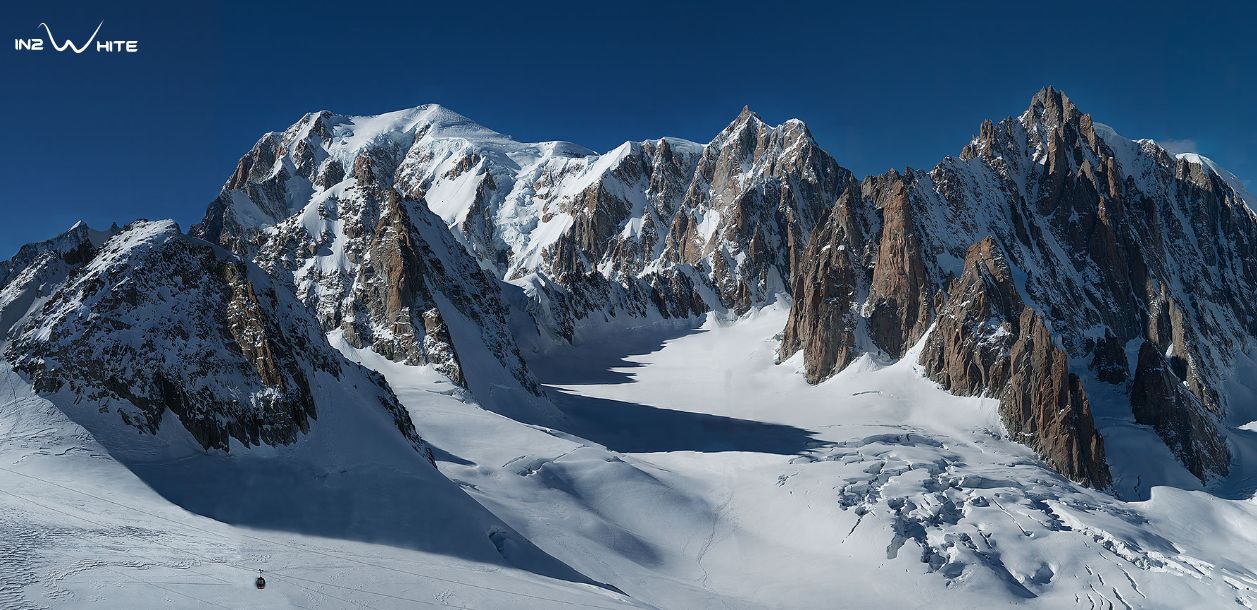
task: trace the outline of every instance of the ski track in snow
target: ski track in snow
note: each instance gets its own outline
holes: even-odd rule
[[[0,411],[0,607],[302,607],[306,608],[503,607],[815,608],[1031,606],[1049,608],[1252,607],[1257,597],[1257,536],[1251,528],[1257,509],[1250,500],[1225,500],[1202,492],[1156,487],[1149,501],[1129,503],[1074,485],[1045,467],[1029,449],[1004,438],[993,400],[949,396],[918,374],[911,356],[888,368],[863,360],[818,387],[806,384],[795,360],[774,365],[775,338],[787,312],[778,305],[731,323],[708,320],[701,328],[629,329],[644,338],[642,353],[621,353],[595,338],[530,358],[566,418],[559,429],[524,424],[480,408],[427,367],[405,367],[331,339],[347,356],[384,373],[436,454],[441,471],[520,534],[586,576],[625,592],[545,578],[531,572],[399,547],[231,525],[189,512],[159,496],[80,428],[5,370]],[[265,569],[269,587],[259,593],[251,584],[258,568]]]

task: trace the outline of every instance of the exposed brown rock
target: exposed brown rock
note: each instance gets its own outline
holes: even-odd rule
[[[206,449],[228,450],[232,439],[244,445],[293,443],[318,415],[308,376],[312,370],[339,378],[342,371],[339,357],[326,345],[319,329],[293,313],[301,306],[289,296],[287,302],[271,287],[257,285],[267,277],[255,270],[252,279],[246,263],[205,242],[180,235],[174,223],[135,223],[124,230],[125,241],[107,243],[102,250],[115,256],[90,258],[51,296],[42,312],[13,342],[6,354],[42,393],[70,389],[100,405],[112,405],[125,423],[155,434],[169,411]],[[131,256],[116,256],[123,246],[136,248]],[[408,418],[406,431],[418,442]]]
[[[271,343],[267,335],[266,321],[252,284],[247,277],[247,270],[243,262],[231,261],[223,264],[222,273],[225,280],[231,288],[232,295],[227,305],[228,330],[238,348],[244,357],[253,364],[263,384],[285,390],[284,376],[280,373],[276,359],[271,349]]]
[[[964,395],[987,395],[999,398],[1001,418],[1014,439],[1035,449],[1044,460],[1070,478],[1098,487],[1106,487],[1111,479],[1105,458],[1103,440],[1095,430],[1092,414],[1079,377],[1069,372],[1069,356],[1053,343],[1052,336],[1041,317],[1021,302],[1008,265],[994,240],[989,237],[971,247],[966,256],[963,274],[952,284],[949,296],[919,358],[928,376],[953,393]]]
[[[841,370],[857,355],[855,332],[858,316],[856,309],[862,270],[859,263],[864,241],[859,224],[853,217],[853,207],[859,203],[858,193],[849,188],[833,209],[823,214],[802,256],[803,263],[797,273],[792,289],[794,301],[783,335],[778,357],[785,359],[803,349],[806,376],[810,383],[816,383]]]
[[[434,261],[425,258],[420,250],[420,238],[414,234],[414,228],[400,196],[391,188],[385,191],[384,208],[366,247],[366,255],[358,270],[356,301],[371,319],[371,329],[383,329],[384,332],[360,329],[358,333],[372,332],[372,349],[391,359],[408,364],[429,364],[456,383],[465,384],[465,378],[447,330],[426,283],[425,272]]]
[[[671,224],[667,240],[668,245],[665,251],[665,260],[672,263],[687,263],[699,260],[701,256],[701,240],[698,235],[697,224],[692,214],[681,214],[676,216]]]
[[[902,177],[893,172],[887,179],[872,180],[865,183],[866,194],[882,212],[882,227],[878,250],[878,257],[873,270],[868,302],[869,333],[875,344],[893,357],[899,357],[925,333],[933,316],[932,297],[934,290],[924,264],[922,248],[913,221],[912,205]]]
[[[314,181],[314,185],[320,188],[327,189],[343,180],[345,176],[344,165],[340,160],[330,158],[325,160],[318,170]]]

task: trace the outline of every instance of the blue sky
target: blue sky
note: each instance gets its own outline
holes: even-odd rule
[[[491,128],[524,140],[565,139],[604,151],[622,142],[671,135],[706,142],[746,104],[772,123],[800,117],[841,164],[864,176],[902,166],[928,167],[961,149],[984,119],[1019,114],[1037,89],[1049,83],[1063,89],[1082,109],[1127,136],[1176,141],[1202,152],[1250,182],[1257,174],[1255,9],[1248,3],[1054,3],[956,2],[807,3],[679,2],[371,2],[346,3],[10,2],[0,8],[0,34],[9,39],[39,36],[46,21],[58,38],[84,39],[103,20],[99,39],[139,41],[137,54],[19,52],[7,39],[0,60],[4,89],[0,104],[8,147],[0,168],[0,258],[24,243],[48,237],[82,218],[97,227],[141,217],[177,219],[185,229],[199,218],[240,157],[264,131],[283,129],[307,111],[326,109],[359,115],[433,102],[441,103]]]

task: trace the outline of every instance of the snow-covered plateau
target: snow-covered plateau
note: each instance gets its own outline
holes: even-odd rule
[[[368,117],[310,113],[284,132],[267,134],[245,155],[202,221],[184,233],[173,221],[138,221],[99,232],[80,223],[0,264],[0,608],[507,608],[1253,608],[1257,596],[1257,217],[1239,179],[1197,154],[1171,155],[1151,140],[1126,140],[1047,87],[1020,116],[982,125],[978,137],[930,171],[906,170],[858,180],[821,149],[801,121],[770,127],[746,109],[707,145],[670,138],[625,144],[604,155],[564,142],[519,143],[436,105]]]

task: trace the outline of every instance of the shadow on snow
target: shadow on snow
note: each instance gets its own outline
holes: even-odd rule
[[[609,336],[591,338],[573,346],[561,348],[537,359],[529,364],[547,389],[548,396],[569,420],[565,432],[599,443],[614,451],[625,453],[642,453],[680,451],[716,452],[751,452],[784,455],[796,455],[824,444],[814,438],[815,432],[796,427],[701,413],[675,410],[612,399],[587,396],[572,392],[573,387],[592,385],[616,385],[635,382],[635,369],[647,366],[631,358],[660,351],[669,340],[705,332],[692,323],[683,327],[658,326],[621,331],[610,341],[598,340]]]
[[[577,395],[565,391],[550,389],[550,396],[572,423],[568,432],[601,444],[614,451],[625,453],[643,453],[681,451],[712,452],[750,452],[783,455],[796,455],[825,444],[813,438],[814,432],[796,427],[707,414],[686,412],[615,400]]]
[[[680,337],[708,332],[695,326],[692,321],[682,327],[661,325],[601,332],[572,346],[564,346],[542,355],[529,359],[529,367],[543,384],[554,386],[593,385],[608,385],[633,383],[635,375],[631,369],[645,368],[645,364],[629,360],[634,356],[644,355],[660,351],[666,342]]]

